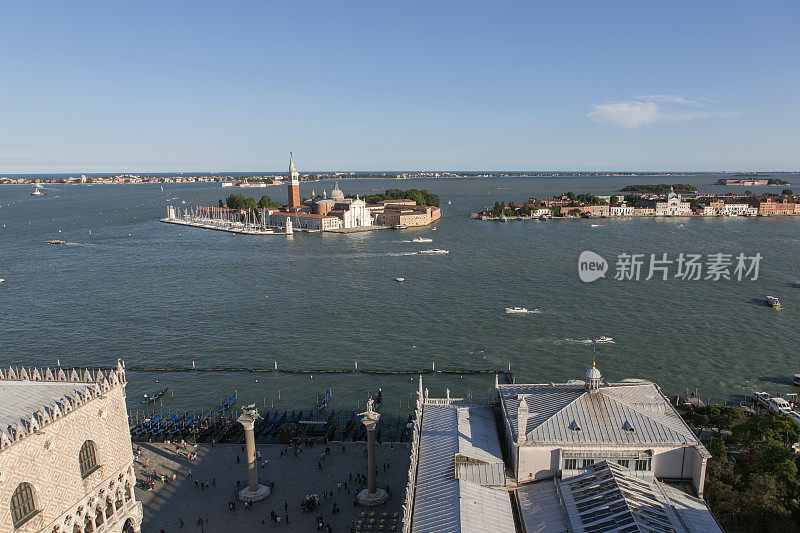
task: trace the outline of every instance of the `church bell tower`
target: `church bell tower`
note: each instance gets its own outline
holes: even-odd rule
[[[296,170],[293,160],[293,155],[290,151],[289,177],[288,192],[288,209],[291,210],[296,209],[300,207],[299,174]]]

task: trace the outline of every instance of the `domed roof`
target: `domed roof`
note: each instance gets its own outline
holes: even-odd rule
[[[601,375],[600,371],[598,370],[594,364],[593,365],[586,373],[586,381],[596,380],[600,380],[602,376]]]
[[[344,199],[344,194],[338,187],[338,182],[337,182],[334,187],[334,188],[331,193],[330,198],[334,200],[340,200]]]

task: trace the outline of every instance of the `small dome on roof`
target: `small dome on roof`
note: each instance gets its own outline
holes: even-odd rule
[[[602,376],[600,372],[596,367],[594,364],[586,373],[586,379],[587,381],[592,380],[600,380]]]
[[[330,198],[336,200],[340,200],[344,199],[344,194],[338,187],[338,182],[337,182],[334,187],[334,188],[331,193]]]

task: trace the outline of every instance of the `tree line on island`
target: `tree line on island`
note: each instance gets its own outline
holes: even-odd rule
[[[800,478],[798,474],[798,459],[792,445],[800,440],[800,425],[787,415],[748,415],[739,408],[711,405],[687,412],[683,417],[693,428],[712,428],[713,436],[708,448],[712,455],[707,464],[704,498],[725,531],[755,533],[779,531],[784,532],[800,532]]]
[[[230,194],[224,202],[221,198],[219,201],[219,207],[223,207],[227,206],[230,209],[252,211],[265,208],[272,207],[278,208],[283,207],[281,203],[274,201],[267,195],[262,196],[260,200],[256,201],[253,197],[246,197],[241,194]]]
[[[429,206],[440,207],[440,200],[438,195],[431,193],[426,190],[410,189],[405,191],[398,189],[389,189],[384,193],[375,194],[361,197],[367,204],[376,204],[383,201],[408,199],[413,200],[420,206]],[[353,199],[354,196],[347,196]]]
[[[438,195],[431,193],[426,190],[410,189],[405,191],[398,189],[389,189],[384,193],[365,196],[361,198],[368,204],[376,204],[382,201],[389,200],[398,200],[407,199],[414,200],[418,206],[432,206],[439,207],[440,200]],[[273,200],[267,195],[262,196],[260,200],[256,201],[254,197],[246,197],[241,194],[230,194],[226,200],[219,199],[219,207],[228,207],[229,209],[240,210],[253,211],[266,208],[281,208],[286,205]],[[355,198],[354,195],[347,198]]]

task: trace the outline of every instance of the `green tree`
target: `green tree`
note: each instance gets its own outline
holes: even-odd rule
[[[793,191],[790,189],[784,189],[781,194],[784,195],[791,196],[793,195]]]
[[[721,436],[716,436],[718,437],[713,438],[710,444],[708,449],[715,458],[723,457],[726,453],[724,441]]]
[[[745,196],[752,196],[753,194],[753,192],[752,191],[748,189],[749,190],[745,190],[744,193]]]
[[[261,198],[257,204],[259,208],[282,207],[280,203],[272,200],[269,196],[265,195],[261,197]]]
[[[498,202],[495,202],[492,212],[493,217],[498,217],[503,213],[503,209],[502,205]]]

